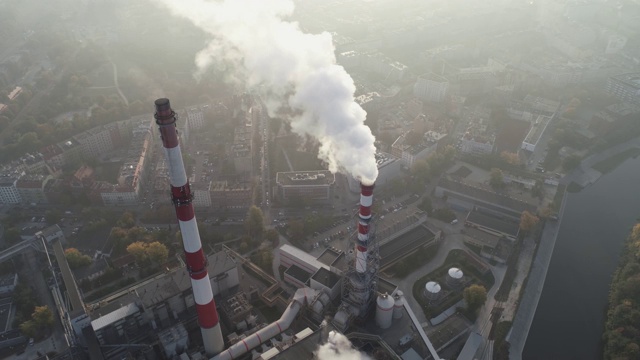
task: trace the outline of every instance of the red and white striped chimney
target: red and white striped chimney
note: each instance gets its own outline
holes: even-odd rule
[[[371,217],[371,208],[373,201],[373,190],[376,184],[366,185],[361,182],[361,192],[358,225],[358,238],[356,244],[356,262],[355,266],[358,273],[365,273],[367,269],[367,255],[369,235],[369,229]]]
[[[207,355],[212,356],[224,350],[224,344],[215,303],[213,297],[210,279],[207,270],[207,260],[202,247],[192,202],[193,196],[191,192],[186,173],[179,144],[176,126],[176,115],[172,110],[168,99],[162,98],[155,101],[156,112],[155,117],[159,130],[168,166],[171,189],[171,197],[174,204],[182,236],[187,268],[189,272],[200,326]]]

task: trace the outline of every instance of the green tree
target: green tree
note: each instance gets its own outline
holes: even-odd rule
[[[54,209],[46,211],[45,215],[45,219],[47,223],[47,224],[52,225],[58,223],[62,217],[62,213],[61,211],[56,209]]]
[[[264,217],[261,209],[255,206],[251,206],[248,212],[247,217],[245,221],[245,225],[249,236],[254,237],[261,237],[264,231]]]
[[[295,220],[289,221],[289,227],[288,231],[292,241],[297,243],[301,243],[303,239],[304,235],[304,223],[300,220]]]
[[[562,168],[566,171],[570,171],[576,168],[580,165],[581,161],[582,160],[580,156],[576,155],[568,155],[562,162]]]
[[[49,307],[45,305],[45,306],[36,306],[32,315],[32,319],[37,326],[43,328],[41,327],[47,328],[52,326],[54,322],[53,312]]]
[[[485,287],[481,285],[474,284],[464,289],[463,293],[463,297],[469,310],[474,312],[478,310],[485,302],[487,298],[487,292]]]
[[[7,244],[12,245],[17,243],[21,241],[20,230],[14,227],[9,227],[11,228],[6,229],[4,233],[4,240]]]
[[[69,265],[71,269],[75,269],[81,267],[86,266],[91,264],[92,260],[90,256],[83,254],[76,248],[69,248],[65,250],[65,256]]]
[[[421,210],[424,211],[428,214],[432,214],[431,213],[433,209],[432,204],[432,202],[430,198],[431,197],[425,196],[421,202],[421,203],[416,206]]]
[[[135,216],[132,212],[126,211],[128,212],[124,212],[116,224],[118,227],[125,228],[132,228],[135,224]]]
[[[279,239],[279,234],[277,230],[273,229],[268,229],[265,234],[266,235],[266,239],[273,245],[276,246]]]
[[[505,184],[504,181],[504,175],[502,171],[500,169],[496,168],[492,168],[490,174],[490,178],[489,182],[490,186],[496,190],[503,188]]]
[[[152,263],[157,264],[162,264],[166,262],[168,258],[169,251],[168,251],[167,247],[159,242],[155,241],[148,244],[145,250],[147,256]]]
[[[38,332],[38,328],[35,323],[35,322],[31,320],[27,320],[19,325],[19,328],[22,333],[27,337],[32,338],[36,337]]]

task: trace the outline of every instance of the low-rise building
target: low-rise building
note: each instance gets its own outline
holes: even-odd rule
[[[278,187],[278,194],[281,199],[285,201],[289,201],[293,199],[303,199],[313,201],[323,201],[330,200],[333,186],[335,183],[335,175],[326,170],[320,170],[316,171],[284,172],[276,173],[276,183]]]

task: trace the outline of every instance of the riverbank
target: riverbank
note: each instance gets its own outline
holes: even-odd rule
[[[640,183],[640,158],[629,158],[617,168],[580,192],[567,194],[561,223],[541,295],[522,352],[522,358],[526,360],[551,359],[568,359],[597,360],[602,358],[601,340],[611,278],[617,266],[621,250],[629,228],[635,223],[640,210],[640,198],[634,196]]]
[[[522,359],[522,355],[544,286],[549,265],[552,257],[566,205],[567,192],[562,198],[562,204],[559,213],[559,222],[546,222],[540,241],[527,281],[525,288],[510,331],[506,339],[510,344],[510,359],[517,360]],[[601,171],[594,170],[593,166],[618,155],[640,147],[640,137],[610,148],[601,153],[592,155],[583,160],[579,167],[562,179],[562,183],[569,185],[576,184],[583,188],[596,182],[602,175]]]
[[[556,242],[558,233],[565,209],[567,193],[565,192],[559,212],[559,216],[560,220],[555,222],[546,222],[535,257],[530,270],[526,285],[513,321],[511,329],[506,339],[510,344],[510,349],[509,351],[511,360],[521,360],[524,348],[537,308],[538,303],[543,289],[548,269]]]

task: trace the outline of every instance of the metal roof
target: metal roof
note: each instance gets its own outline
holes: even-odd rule
[[[138,307],[134,302],[129,304],[121,307],[91,322],[92,328],[96,331],[118,321],[136,313],[140,311]]]

